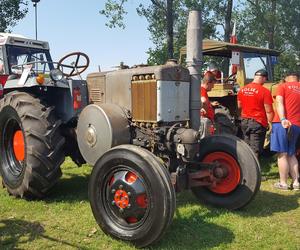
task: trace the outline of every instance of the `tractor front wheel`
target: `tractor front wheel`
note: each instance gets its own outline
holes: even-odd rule
[[[42,198],[46,193],[57,181],[61,175],[60,165],[64,160],[63,147],[64,143],[64,139],[60,134],[59,127],[61,122],[54,117],[53,108],[45,106],[40,100],[27,93],[14,91],[8,94],[0,101],[0,171],[3,183],[10,194],[17,197],[32,198]]]
[[[215,163],[226,170],[227,175],[217,181],[216,185],[205,187],[196,187],[192,188],[192,191],[201,202],[218,207],[223,207],[229,209],[238,209],[243,207],[249,203],[252,200],[259,189],[261,181],[260,166],[258,161],[253,152],[245,142],[234,136],[224,135],[217,135],[205,138],[200,143],[200,161],[206,163]]]
[[[104,232],[116,238],[129,241],[139,247],[144,247],[157,241],[163,235],[171,221],[175,210],[175,193],[171,181],[169,173],[163,164],[153,154],[146,150],[133,145],[123,145],[111,149],[102,156],[95,165],[92,172],[89,184],[89,197],[92,210],[96,220]]]

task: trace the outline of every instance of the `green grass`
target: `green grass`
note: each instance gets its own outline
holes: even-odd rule
[[[245,208],[240,211],[230,211],[208,207],[199,204],[190,192],[185,192],[177,195],[177,209],[172,224],[160,242],[150,248],[153,249],[282,249],[300,249],[300,192],[294,191],[287,192],[274,190],[272,186],[278,177],[277,170],[274,158],[262,159],[262,171],[267,180],[262,183],[261,190],[253,201]],[[44,201],[26,201],[9,196],[4,188],[0,190],[0,249],[103,249],[107,250],[114,249],[135,249],[132,245],[112,239],[101,231],[94,220],[89,204],[87,193],[88,179],[91,169],[88,165],[78,169],[68,158],[63,165],[63,177]]]

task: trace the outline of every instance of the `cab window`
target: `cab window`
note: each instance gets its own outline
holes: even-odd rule
[[[268,72],[269,78],[268,80],[270,80],[273,78],[271,77],[272,73],[269,64],[269,59],[267,55],[260,54],[256,53],[243,53],[243,57],[245,70],[245,75],[248,83],[249,80],[253,80],[254,76],[254,75],[257,70],[264,69]]]

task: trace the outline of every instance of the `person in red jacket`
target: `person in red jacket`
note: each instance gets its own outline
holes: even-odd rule
[[[272,105],[273,101],[271,93],[267,88],[263,87],[263,85],[267,79],[268,75],[266,70],[263,69],[256,71],[253,82],[248,84],[239,90],[238,95],[238,107],[241,113],[241,127],[243,134],[244,139],[247,144],[252,148],[257,157],[262,153],[266,132],[268,127],[268,122],[272,122],[274,115],[274,111]]]
[[[204,76],[201,83],[200,94],[201,99],[202,107],[200,111],[200,126],[201,138],[205,138],[204,137],[213,133],[214,112],[214,109],[212,104],[209,99],[208,94],[208,93],[214,86],[215,81],[216,83],[216,79],[213,73],[209,71],[207,71]]]
[[[300,134],[300,107],[299,103],[300,97],[300,91],[299,74],[294,72],[286,74],[285,82],[278,86],[276,97],[277,111],[272,124],[271,143],[271,150],[277,152],[277,157],[280,179],[280,181],[274,185],[277,189],[288,190],[287,180],[290,173],[292,180],[291,188],[295,190],[299,190],[299,174],[298,161],[296,157],[296,146],[297,140]]]

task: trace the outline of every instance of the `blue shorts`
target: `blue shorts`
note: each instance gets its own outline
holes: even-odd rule
[[[300,127],[293,125],[290,127],[290,131],[288,136],[288,129],[283,128],[281,124],[282,123],[273,123],[272,125],[271,140],[270,148],[272,152],[273,151],[281,153],[288,153],[288,155],[294,155],[296,152],[296,145],[298,138],[300,134]]]

